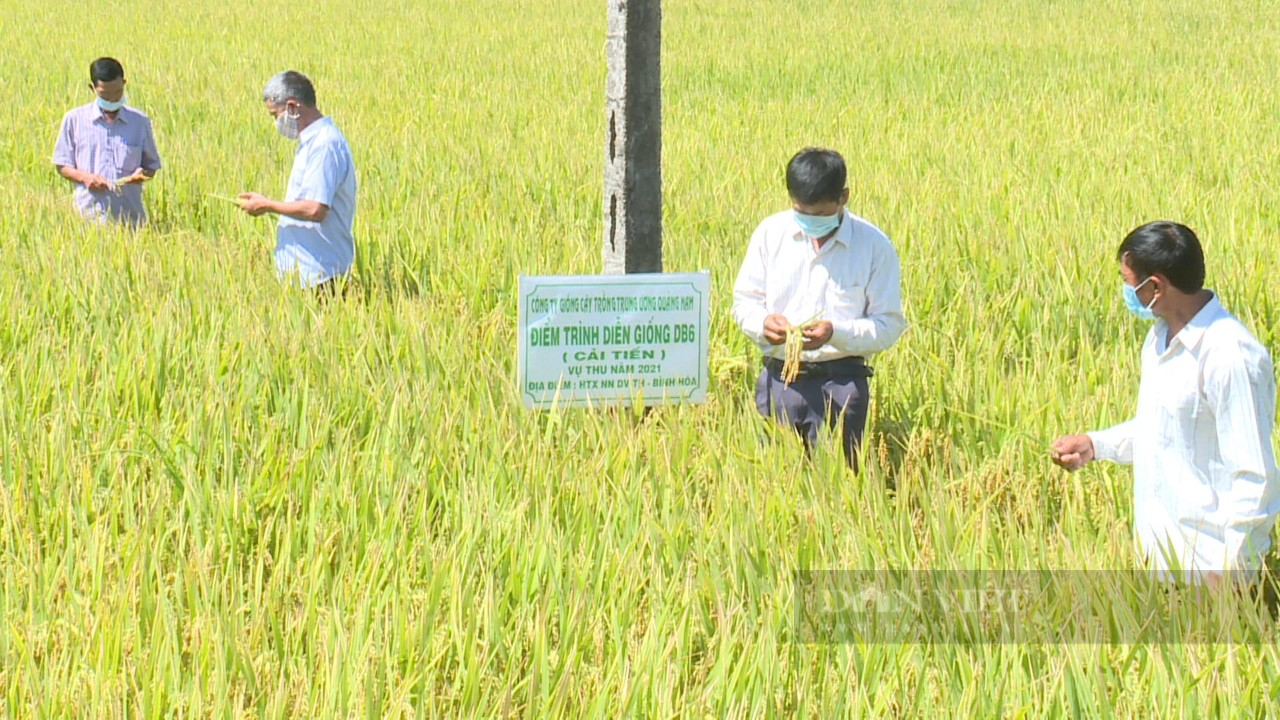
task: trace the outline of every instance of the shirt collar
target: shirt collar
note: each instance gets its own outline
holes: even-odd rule
[[[1205,305],[1179,332],[1173,341],[1188,349],[1195,349],[1202,341],[1206,328],[1224,311],[1215,293],[1213,295]],[[1167,323],[1161,319],[1162,324],[1167,328]]]
[[[841,210],[842,219],[834,235],[830,238],[828,242],[835,241],[847,247],[851,245],[853,230],[853,224],[850,213],[846,210]],[[808,241],[809,237],[803,233],[799,226],[794,220],[794,213],[791,220],[792,228],[792,235],[793,239],[799,241],[801,240]],[[824,242],[824,249],[826,245]]]
[[[90,104],[93,121],[100,120],[105,123],[107,122],[105,111],[95,101]],[[113,122],[118,122],[123,124],[127,124],[126,116],[127,112],[127,108],[122,106],[118,112]]]
[[[301,143],[306,141],[319,132],[322,125],[330,124],[330,119],[327,115],[322,117],[313,122],[300,132],[299,137],[299,142]]]

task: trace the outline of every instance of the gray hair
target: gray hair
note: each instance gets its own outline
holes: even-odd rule
[[[302,105],[314,108],[316,104],[316,98],[313,84],[306,76],[296,71],[290,70],[278,74],[271,78],[266,85],[263,92],[263,100],[276,105],[283,105],[288,100],[294,100]]]

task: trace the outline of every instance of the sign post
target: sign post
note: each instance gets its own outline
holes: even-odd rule
[[[605,274],[662,273],[662,185],[661,162],[662,132],[661,94],[661,0],[608,0],[606,108],[607,120],[606,159],[604,178],[604,215],[603,260]]]

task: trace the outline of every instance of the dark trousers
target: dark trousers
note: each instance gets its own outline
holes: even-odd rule
[[[312,286],[309,289],[312,295],[322,301],[327,301],[345,298],[350,281],[338,278],[330,278],[330,279]]]
[[[781,378],[782,362],[768,359],[756,382],[756,405],[761,414],[795,430],[804,439],[806,451],[811,451],[822,425],[832,428],[841,426],[842,446],[847,464],[856,471],[858,464],[858,451],[866,424],[870,397],[868,377],[874,373],[860,358],[847,358],[830,362],[805,364],[799,377],[788,386]]]

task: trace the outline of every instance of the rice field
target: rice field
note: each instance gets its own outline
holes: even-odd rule
[[[664,5],[665,269],[712,272],[709,401],[650,412],[526,412],[515,387],[517,277],[600,271],[605,3],[583,0],[176,2],[0,3],[0,78],[0,502],[0,717],[301,717],[1270,717],[1280,700],[1280,659],[1274,634],[1249,642],[1128,642],[1122,611],[1108,635],[1067,643],[1051,632],[1070,610],[1044,611],[1022,643],[874,643],[805,638],[798,632],[796,576],[863,569],[1090,572],[1123,600],[1143,593],[1120,582],[1132,565],[1130,473],[1104,464],[1067,476],[1047,460],[1051,438],[1127,419],[1136,394],[1142,325],[1124,312],[1113,251],[1128,230],[1153,218],[1184,221],[1205,241],[1210,286],[1274,354],[1280,334],[1278,277],[1280,5],[1249,0],[880,1],[668,0]],[[732,281],[756,223],[785,206],[784,162],[802,145],[834,146],[850,160],[851,209],[887,231],[902,260],[907,335],[878,358],[863,472],[848,474],[835,441],[813,456],[757,417],[751,394],[759,357],[729,317]],[[323,303],[275,282],[272,220],[251,218],[208,194],[283,193],[292,153],[259,100],[266,79],[291,67],[315,80],[320,106],[348,136],[360,177],[356,287],[344,302]],[[130,103],[151,115],[164,167],[144,192],[153,223],[140,233],[84,227],[49,159],[62,113],[89,100],[88,62],[107,53],[124,62]],[[1195,607],[1171,610],[1172,623],[1193,619]]]

